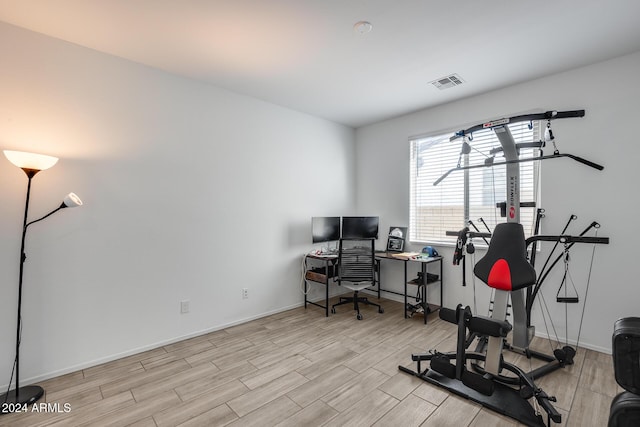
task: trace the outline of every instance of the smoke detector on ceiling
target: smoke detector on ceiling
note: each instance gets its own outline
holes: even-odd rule
[[[353,27],[355,32],[361,35],[368,34],[366,33],[372,32],[371,31],[373,27],[371,23],[367,21],[359,21],[355,23]]]
[[[429,83],[434,85],[437,89],[443,90],[447,89],[463,84],[464,80],[460,76],[456,74],[451,74],[451,75],[437,79]]]

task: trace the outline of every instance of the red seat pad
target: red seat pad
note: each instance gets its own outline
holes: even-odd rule
[[[536,271],[526,259],[526,244],[522,225],[518,223],[503,223],[497,225],[493,233],[486,255],[477,262],[474,268],[474,274],[489,286],[496,289],[511,291],[521,289],[533,285],[536,280]]]

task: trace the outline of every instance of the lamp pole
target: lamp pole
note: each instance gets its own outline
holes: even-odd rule
[[[16,343],[14,364],[15,370],[15,389],[0,395],[0,403],[4,404],[0,410],[0,415],[25,409],[26,405],[36,402],[44,395],[44,388],[34,385],[20,387],[20,351],[22,324],[21,314],[22,310],[23,284],[24,264],[26,259],[25,248],[26,234],[29,226],[48,217],[62,208],[79,206],[83,203],[74,193],[67,195],[60,206],[39,219],[27,223],[32,179],[39,171],[49,168],[57,162],[57,158],[29,153],[9,151],[5,150],[5,154],[10,161],[24,171],[28,178],[26,198],[21,240],[18,291],[17,324],[16,333]],[[11,379],[8,386],[11,387]]]
[[[0,399],[3,403],[12,403],[18,405],[26,405],[35,402],[43,396],[45,390],[39,386],[29,386],[21,388],[19,384],[20,374],[20,353],[21,331],[22,324],[21,317],[22,299],[24,264],[26,258],[25,251],[25,244],[27,228],[29,224],[27,222],[32,178],[39,171],[32,169],[23,169],[27,175],[28,182],[21,241],[18,293],[17,325],[16,334],[15,367],[15,389],[5,394]]]

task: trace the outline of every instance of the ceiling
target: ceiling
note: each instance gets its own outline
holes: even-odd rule
[[[410,112],[640,50],[640,0],[544,0],[535,2],[522,0],[117,0],[0,0],[0,20],[21,27],[172,73],[201,81],[350,126],[357,127]],[[453,73],[458,74],[465,83],[445,90],[436,89],[430,82]],[[374,25],[371,32],[363,35],[354,30],[354,24],[363,19]]]

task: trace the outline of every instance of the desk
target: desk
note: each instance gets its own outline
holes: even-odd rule
[[[421,265],[422,276],[426,279],[422,283],[414,284],[422,288],[423,293],[422,306],[424,313],[424,323],[427,324],[427,313],[439,310],[443,303],[443,277],[442,256],[426,258],[409,259],[396,257],[393,253],[381,252],[375,252],[377,275],[377,295],[379,299],[381,292],[386,292],[404,296],[404,317],[408,319],[407,310],[407,301],[408,297],[407,292],[408,279],[407,274],[407,265],[411,262],[419,262]],[[337,270],[338,255],[324,255],[306,254],[304,259],[305,309],[308,304],[317,306],[325,310],[325,316],[329,317],[329,283],[337,281]],[[391,260],[404,262],[404,293],[395,292],[395,291],[382,289],[381,278],[381,268],[380,264],[381,260]],[[310,287],[308,282],[311,281],[325,285],[325,305],[314,302],[308,300],[307,293]],[[440,305],[429,304],[427,300],[427,286],[438,282],[440,283]],[[427,271],[428,265],[433,263],[438,263],[440,271],[438,281],[431,283],[426,283]],[[314,268],[309,265],[313,263],[319,266]]]
[[[338,255],[324,255],[306,254],[304,260],[304,278],[305,310],[308,304],[314,305],[325,309],[325,316],[329,317],[329,286],[330,280],[334,282],[337,275],[335,269],[338,259]],[[307,293],[309,290],[309,281],[320,283],[325,285],[325,306],[308,300]],[[310,268],[309,264],[309,260],[323,266],[316,268]]]
[[[427,324],[427,316],[429,312],[433,312],[439,310],[443,304],[443,275],[442,256],[424,258],[420,257],[414,259],[394,256],[394,253],[382,252],[375,252],[376,259],[381,260],[391,260],[404,262],[404,291],[403,293],[382,289],[381,279],[379,276],[378,291],[378,298],[380,298],[380,292],[386,292],[404,296],[404,317],[407,318],[407,287],[408,283],[407,270],[408,263],[413,262],[419,262],[421,266],[422,277],[423,279],[421,283],[411,283],[422,288],[422,307],[424,314],[424,323]],[[427,300],[427,286],[439,282],[440,286],[440,305],[429,304]],[[427,283],[427,266],[432,263],[439,263],[439,277],[437,281]]]

